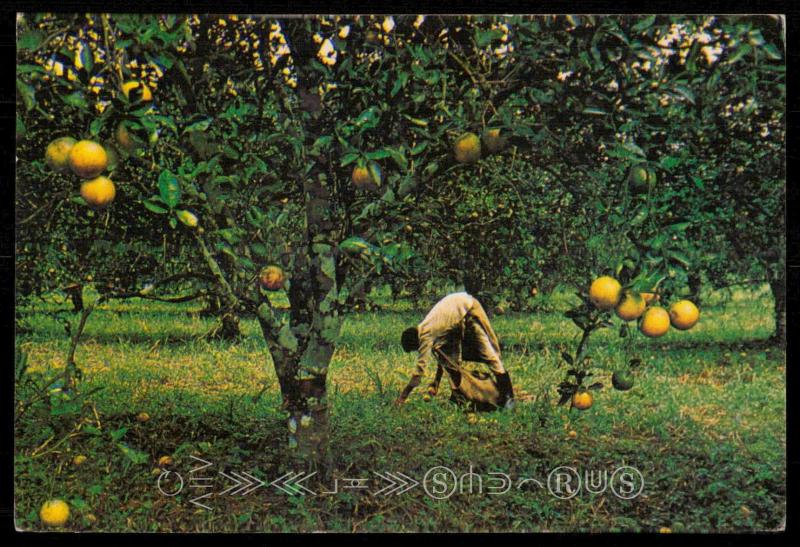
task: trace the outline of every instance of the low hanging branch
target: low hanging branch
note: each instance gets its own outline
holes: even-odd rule
[[[96,300],[84,308],[81,314],[77,328],[72,336],[68,352],[64,374],[64,389],[69,391],[73,386],[73,378],[80,378],[82,373],[75,362],[75,354],[78,344],[83,333],[88,319],[91,314],[98,305],[105,301],[106,296],[101,296]]]

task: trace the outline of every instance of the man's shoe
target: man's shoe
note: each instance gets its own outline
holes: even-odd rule
[[[502,408],[513,408],[514,403],[513,402],[514,397],[512,384],[508,373],[504,373],[496,376],[497,385],[500,397],[499,403]],[[510,407],[506,406],[511,403]]]

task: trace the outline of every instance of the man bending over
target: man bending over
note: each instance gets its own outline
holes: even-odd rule
[[[419,385],[433,354],[436,353],[438,365],[435,378],[428,388],[428,393],[432,396],[436,395],[443,371],[443,365],[449,371],[453,364],[460,365],[462,360],[486,363],[494,375],[500,395],[499,406],[503,408],[513,408],[513,390],[510,378],[501,361],[499,342],[482,306],[478,300],[464,291],[447,295],[437,303],[418,326],[408,328],[402,333],[401,342],[404,352],[418,351],[418,357],[416,370],[409,383],[397,399],[396,404],[403,404],[413,389]]]

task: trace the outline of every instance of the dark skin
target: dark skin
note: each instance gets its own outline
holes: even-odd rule
[[[444,357],[439,350],[434,350],[437,355],[437,368],[434,380],[429,386],[428,390],[428,394],[433,397],[438,393],[439,386],[443,375],[444,369],[442,365],[442,360]],[[412,376],[412,378],[396,400],[394,404],[397,406],[404,404],[410,394],[421,382],[421,376]],[[412,347],[411,349],[406,349],[406,352],[411,352],[416,350]],[[456,375],[459,371],[451,371],[451,375]],[[458,378],[454,377],[454,381],[458,384]]]

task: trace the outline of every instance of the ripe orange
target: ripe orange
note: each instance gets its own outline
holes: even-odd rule
[[[351,179],[354,185],[358,187],[366,187],[372,185],[380,185],[382,180],[382,176],[380,168],[375,162],[369,162],[367,165],[357,166],[353,169]]]
[[[600,309],[607,310],[615,307],[619,302],[622,295],[622,288],[619,282],[615,279],[609,276],[602,276],[593,281],[590,287],[589,296],[593,304]]]
[[[505,136],[501,136],[501,130],[499,129],[495,128],[486,130],[483,135],[483,144],[489,153],[495,153],[503,150],[507,143],[507,139]]]
[[[587,410],[592,406],[593,402],[593,398],[592,394],[588,391],[578,391],[573,395],[572,400],[572,406],[580,410]]]
[[[150,417],[148,413],[146,412],[141,412],[136,416],[136,420],[142,423],[149,421]]]
[[[639,318],[644,312],[646,308],[646,304],[645,301],[640,294],[626,291],[615,310],[618,317],[625,321],[631,321]]]
[[[668,331],[670,324],[670,317],[668,312],[660,306],[654,306],[646,310],[642,317],[639,327],[640,331],[645,335],[649,337],[659,337],[663,335]]]
[[[53,499],[45,502],[42,506],[39,513],[42,523],[47,526],[54,527],[62,526],[67,522],[70,513],[68,504],[64,501],[59,499]]]
[[[87,458],[85,455],[76,455],[73,459],[73,465],[78,466],[79,466],[86,462]]]
[[[106,169],[108,162],[108,156],[104,148],[96,142],[88,140],[81,140],[74,145],[69,152],[68,159],[69,166],[75,174],[84,179],[90,179],[96,177]]]
[[[670,320],[673,327],[680,330],[686,330],[690,329],[696,324],[699,319],[699,311],[695,304],[688,300],[682,300],[675,303],[670,307],[669,312]]]
[[[114,183],[108,177],[100,176],[93,179],[89,180],[83,182],[80,189],[80,193],[83,198],[91,207],[99,209],[103,208],[110,204],[114,199],[116,194],[116,189]]]
[[[165,455],[160,457],[158,461],[158,465],[161,467],[166,467],[171,465],[175,462],[174,461],[172,457],[168,455]]]
[[[454,154],[457,161],[461,163],[473,163],[479,160],[481,156],[481,143],[480,139],[475,133],[467,132],[459,137],[454,144]]]
[[[131,101],[131,92],[133,92],[133,100],[150,101],[152,100],[152,94],[149,88],[144,83],[137,81],[127,81],[122,86],[122,90],[125,96]]]
[[[259,281],[262,287],[267,290],[274,291],[278,290],[283,286],[285,279],[285,275],[282,269],[276,265],[271,265],[263,268],[259,275]]]
[[[58,172],[62,172],[68,169],[68,158],[70,151],[77,141],[73,138],[69,137],[62,137],[53,141],[47,146],[45,156],[46,161],[50,168]]]

